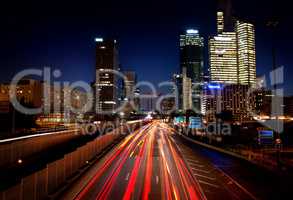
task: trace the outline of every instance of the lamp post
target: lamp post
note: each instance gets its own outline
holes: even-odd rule
[[[277,88],[277,75],[276,71],[277,67],[276,50],[276,34],[277,28],[279,24],[279,21],[274,19],[267,22],[267,27],[271,30],[272,38],[272,61],[273,79],[274,79],[273,86],[273,97],[271,98],[280,98],[276,95],[278,95]],[[281,155],[279,145],[281,142],[279,130],[279,124],[278,108],[278,103],[274,103],[274,101],[271,101],[275,104],[273,106],[274,110],[278,113],[275,113],[276,127],[278,131],[275,131],[276,135],[275,145],[276,151],[276,158],[277,168],[280,169],[281,165]]]

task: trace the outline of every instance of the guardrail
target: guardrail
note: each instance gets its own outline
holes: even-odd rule
[[[266,155],[252,152],[253,151],[249,151],[230,149],[226,149],[218,147],[208,144],[192,139],[190,137],[180,134],[180,136],[189,141],[198,145],[217,151],[228,155],[242,159],[250,162],[270,170],[274,170],[278,169],[276,159],[272,159],[272,158]]]
[[[35,200],[46,199],[51,194],[55,193],[59,188],[61,186],[66,183],[68,179],[72,178],[77,172],[89,164],[89,162],[95,158],[99,154],[108,146],[111,144],[122,135],[126,134],[142,125],[141,123],[139,124],[132,124],[131,130],[126,126],[119,127],[110,133],[99,137],[83,146],[78,148],[74,151],[70,153],[65,155],[63,158],[49,164],[43,169],[23,178],[20,183],[10,188],[5,191],[0,192],[0,200]]]

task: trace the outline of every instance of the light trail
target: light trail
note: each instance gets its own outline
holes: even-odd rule
[[[150,137],[148,146],[148,150],[147,155],[148,153],[147,160],[147,164],[146,168],[145,179],[143,195],[142,199],[144,200],[148,200],[149,198],[149,194],[151,191],[151,180],[152,174],[153,162],[152,164],[153,156],[153,151],[154,139],[155,135],[154,134],[154,130],[152,130],[149,137]]]
[[[138,155],[136,158],[132,173],[131,174],[128,184],[128,185],[124,194],[123,200],[130,200],[132,195],[135,188],[135,186],[134,188],[137,179],[138,173],[142,158],[142,155],[144,151],[145,142],[143,142],[143,146],[142,146]]]
[[[101,190],[101,192],[97,195],[96,200],[102,200],[107,199],[108,196],[117,178],[120,173],[122,168],[127,160],[131,152],[138,146],[142,143],[143,145],[141,148],[140,152],[142,152],[144,148],[143,149],[144,144],[143,140],[146,140],[145,139],[146,135],[146,131],[144,130],[138,133],[135,138],[131,143],[126,149],[121,156],[120,160],[117,162],[116,167],[114,167],[110,174],[112,175],[109,177]],[[136,160],[136,164],[135,165],[134,170],[139,170],[135,168],[139,166],[140,159],[139,158],[139,156]],[[130,181],[132,184],[133,180],[133,174],[131,174],[130,177]],[[142,138],[144,139],[142,140],[141,140]]]
[[[127,137],[125,141],[121,144],[119,146],[115,152],[111,155],[109,159],[107,159],[101,168],[90,181],[86,186],[86,187],[82,189],[82,190],[77,196],[75,199],[78,200],[83,199],[83,198],[91,189],[95,184],[96,182],[101,176],[109,167],[113,162],[121,153],[127,144],[131,142],[131,139],[138,136],[136,133],[143,131],[149,127],[151,125],[147,125],[142,129],[140,129],[136,131],[132,134]]]
[[[79,194],[76,199],[89,199],[90,196],[95,196],[96,200],[112,199],[115,198],[126,200],[137,199],[147,200],[156,198],[152,195],[158,195],[165,200],[178,200],[185,199],[198,200],[205,199],[201,194],[200,186],[196,182],[182,158],[174,142],[171,137],[173,132],[167,125],[154,121],[130,135],[120,144],[100,168],[90,181],[82,190]],[[158,159],[154,159],[154,154],[155,148],[158,148]],[[157,189],[159,177],[161,181],[159,190]],[[159,176],[153,173],[159,174],[153,170],[160,170]],[[120,184],[120,180],[126,181],[126,184]],[[97,184],[102,184],[102,187],[96,187]],[[159,168],[153,168],[158,165]]]

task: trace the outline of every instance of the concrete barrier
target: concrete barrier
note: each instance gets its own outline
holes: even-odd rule
[[[5,167],[9,167],[11,165],[15,165],[19,159],[25,160],[33,155],[48,149],[52,148],[57,145],[78,137],[80,136],[76,130],[69,130],[67,131],[56,132],[55,134],[51,133],[50,135],[35,136],[17,140],[2,140],[0,143],[0,169]]]
[[[22,194],[23,200],[37,200],[36,197],[37,194],[36,193],[37,187],[36,189],[37,179],[37,175],[36,173],[24,178],[21,183],[22,187]]]
[[[18,184],[10,188],[6,191],[4,192],[3,199],[6,200],[20,200],[24,199],[22,197],[22,189],[21,184]]]
[[[48,175],[48,192],[49,194],[54,192],[57,188],[58,184],[57,186],[57,165],[56,161],[47,165]]]
[[[71,177],[73,175],[72,160],[72,154],[68,154],[64,156],[65,168],[65,177]]]
[[[37,179],[35,180],[37,180],[36,187],[37,187],[36,198],[37,200],[44,199],[47,197],[48,193],[48,172],[47,168],[46,168],[42,170],[37,172],[36,175],[37,175]]]

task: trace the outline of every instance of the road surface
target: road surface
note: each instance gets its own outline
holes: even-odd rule
[[[159,121],[154,121],[131,134],[121,143],[105,156],[102,160],[97,163],[81,178],[71,186],[69,190],[64,193],[61,199],[76,199],[80,200],[97,199],[122,199],[126,200],[131,199],[226,199],[257,199],[252,193],[211,163],[193,154],[191,149],[178,139],[173,129],[166,124]]]
[[[65,199],[153,199],[204,199],[200,186],[186,165],[171,137],[171,133],[167,131],[163,131],[163,129],[168,130],[165,124],[155,121],[141,128],[130,135],[109,154],[104,160],[97,164],[97,170],[91,174],[87,182],[80,188],[79,184],[63,197]],[[84,183],[83,180],[79,183]]]

